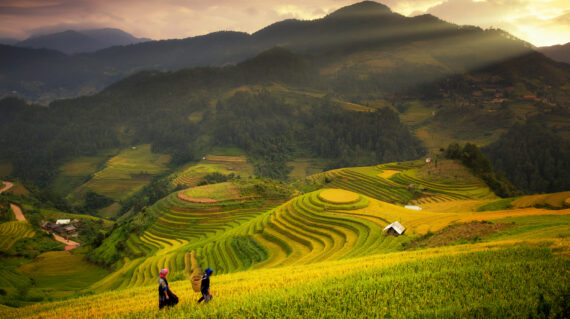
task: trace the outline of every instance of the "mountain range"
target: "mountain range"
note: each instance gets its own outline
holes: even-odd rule
[[[113,47],[89,54],[68,55],[52,50],[2,46],[0,51],[8,59],[0,59],[3,73],[1,85],[13,85],[36,99],[50,102],[46,108],[16,99],[4,99],[0,104],[0,156],[14,167],[13,174],[44,186],[53,182],[61,164],[72,158],[141,143],[151,144],[151,151],[171,154],[175,166],[195,159],[215,146],[242,148],[254,163],[258,175],[285,179],[288,173],[287,161],[300,156],[320,158],[325,168],[344,167],[415,158],[426,152],[436,152],[453,142],[469,142],[484,146],[496,141],[515,124],[523,124],[530,120],[557,130],[551,134],[570,141],[569,102],[570,65],[554,61],[533,50],[530,45],[502,31],[457,26],[428,15],[410,18],[393,13],[384,5],[366,1],[339,10],[321,19],[310,21],[286,20],[267,27],[253,34],[222,32],[181,40],[172,40]],[[51,101],[57,97],[79,95],[85,96]],[[543,183],[548,191],[558,189]],[[200,67],[185,68],[188,64]]]
[[[218,66],[236,63],[275,46],[284,47],[316,63],[323,73],[335,76],[348,68],[358,68],[374,74],[400,73],[411,79],[415,78],[427,81],[447,75],[469,71],[475,68],[523,54],[531,51],[531,45],[515,38],[502,30],[483,30],[477,27],[453,25],[429,14],[409,18],[393,12],[386,6],[372,1],[365,1],[338,10],[320,19],[310,21],[286,20],[268,26],[252,34],[237,32],[219,32],[178,40],[152,41],[125,46],[116,46],[95,52],[68,56],[52,51],[0,45],[0,95],[16,94],[30,100],[46,103],[56,98],[70,97],[97,92],[113,82],[142,70],[172,70],[200,66]],[[401,84],[389,82],[399,88]]]

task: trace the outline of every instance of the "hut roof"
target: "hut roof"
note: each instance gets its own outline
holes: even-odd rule
[[[68,224],[72,221],[69,219],[58,219],[56,222],[56,224],[61,225]]]
[[[72,225],[67,225],[69,226],[65,226],[63,229],[66,231],[75,231],[76,229],[77,228]]]
[[[403,234],[406,229],[405,227],[401,225],[398,221],[395,222],[385,227],[383,231],[386,231],[390,229],[391,228],[395,230],[399,235]]]

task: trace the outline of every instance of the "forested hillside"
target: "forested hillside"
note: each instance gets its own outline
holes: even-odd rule
[[[537,119],[534,119],[523,125],[515,125],[497,141],[487,146],[484,151],[489,157],[496,169],[501,171],[519,188],[530,193],[545,193],[570,190],[570,141],[561,138]]]
[[[454,25],[430,15],[408,17],[392,12],[387,6],[371,1],[364,1],[338,10],[320,19],[307,21],[287,20],[275,23],[252,34],[226,31],[177,40],[152,41],[128,46],[117,46],[92,53],[46,59],[47,52],[29,49],[0,46],[0,76],[0,96],[15,93],[29,100],[47,103],[56,98],[77,96],[97,92],[112,83],[142,70],[178,70],[182,68],[205,66],[218,66],[237,63],[275,46],[282,46],[313,61],[335,80],[337,88],[345,87],[352,91],[373,88],[391,92],[409,86],[410,81],[416,83],[429,81],[458,72],[466,72],[478,67],[530,52],[529,45],[500,30],[485,30],[475,27]],[[355,71],[373,74],[368,77],[354,77]],[[13,50],[19,50],[19,58],[13,59]],[[381,53],[380,57],[370,57],[370,52]],[[346,58],[350,59],[351,63],[346,64]]]
[[[203,152],[216,145],[242,147],[252,157],[259,175],[283,179],[288,174],[285,162],[301,155],[335,159],[330,165],[369,164],[381,161],[414,159],[423,154],[424,150],[420,143],[399,120],[397,114],[388,108],[362,113],[346,110],[329,100],[300,95],[294,104],[263,89],[248,93],[230,90],[245,85],[260,85],[278,81],[285,84],[303,85],[312,83],[316,77],[314,70],[299,57],[283,49],[276,48],[238,65],[222,68],[201,68],[170,73],[144,72],[113,85],[98,95],[54,102],[48,107],[29,105],[17,99],[4,99],[0,104],[2,154],[14,164],[14,175],[31,180],[40,185],[47,185],[57,173],[56,168],[70,158],[83,155],[93,155],[100,150],[151,142],[151,151],[171,154],[174,166],[200,157]],[[189,115],[198,113],[202,116],[199,121],[190,121]]]

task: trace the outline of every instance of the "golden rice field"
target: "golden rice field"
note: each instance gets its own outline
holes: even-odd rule
[[[518,198],[511,202],[511,206],[518,208],[532,207],[537,206],[557,208],[557,209],[566,207],[570,207],[570,191],[562,192],[550,194],[542,194],[525,196]]]
[[[154,317],[166,318],[211,317],[245,318],[260,317],[294,317],[359,318],[364,317],[462,317],[538,317],[547,305],[553,315],[561,312],[566,302],[563,295],[570,289],[568,270],[570,265],[570,208],[551,209],[536,202],[559,203],[568,199],[562,193],[518,198],[534,204],[491,211],[476,211],[480,206],[498,201],[488,188],[478,182],[454,184],[447,180],[420,173],[422,162],[389,163],[372,167],[339,169],[314,175],[309,180],[324,185],[322,189],[286,199],[266,199],[241,184],[223,183],[190,188],[170,194],[148,208],[159,217],[143,234],[131,233],[123,246],[130,257],[124,258],[116,270],[92,284],[88,290],[97,293],[69,300],[44,303],[16,309],[0,309],[1,318]],[[448,225],[484,221],[509,225],[497,233],[471,241],[458,241],[438,248],[412,249],[410,243],[422,236],[444,231]],[[195,300],[199,297],[191,288],[190,275],[207,267],[213,268],[212,288],[214,299],[210,305],[196,305]],[[182,302],[175,308],[158,311],[156,285],[158,270],[168,268],[172,288]],[[383,234],[384,227],[398,220],[407,229],[403,235],[396,237]],[[412,202],[421,205],[420,211],[403,208],[403,204]],[[422,189],[422,198],[408,188],[411,183]],[[210,201],[193,201],[187,199],[210,199]]]
[[[166,267],[178,278],[189,278],[192,269],[212,267],[219,273],[229,273],[251,269],[261,269],[322,262],[398,251],[408,243],[412,237],[440,230],[451,224],[485,220],[489,221],[511,217],[540,216],[553,214],[549,210],[533,208],[483,212],[460,210],[448,210],[434,211],[425,209],[419,212],[341,189],[325,189],[296,197],[272,209],[256,202],[240,200],[230,182],[193,188],[173,194],[155,204],[152,208],[159,215],[159,219],[149,230],[139,237],[132,235],[126,243],[128,249],[139,258],[126,260],[120,270],[92,286],[97,291],[113,288],[136,287],[153,281],[154,274],[160,269]],[[180,197],[182,192],[206,197],[213,189],[234,197],[234,201],[193,202]],[[382,228],[397,220],[406,227],[407,236],[393,237],[382,234]],[[569,219],[570,210],[559,210],[556,215]],[[194,253],[195,265],[190,264],[189,253]],[[451,201],[443,204],[453,205]],[[461,200],[455,204],[461,206]]]
[[[211,281],[214,298],[210,304],[195,304],[199,295],[192,290],[190,280],[171,281],[171,288],[180,297],[180,304],[172,309],[158,310],[156,284],[107,292],[65,301],[39,304],[12,310],[0,310],[2,318],[95,318],[118,317],[202,318],[211,317],[238,318],[267,317],[302,317],[357,318],[389,315],[396,318],[421,317],[526,317],[536,313],[541,307],[539,293],[543,293],[553,313],[562,311],[563,303],[557,298],[570,288],[568,273],[559,270],[568,269],[569,261],[552,253],[551,249],[539,243],[525,243],[500,242],[491,244],[484,243],[396,253],[317,263],[311,266],[301,265],[241,272],[214,276]]]
[[[177,278],[188,278],[192,269],[211,267],[222,273],[314,263],[398,251],[415,236],[438,231],[453,223],[503,219],[508,217],[549,215],[551,210],[532,208],[484,212],[475,212],[475,208],[494,199],[487,188],[477,184],[453,185],[420,179],[411,174],[422,162],[384,164],[376,167],[342,169],[323,173],[311,178],[318,179],[324,175],[338,177],[326,186],[342,185],[342,188],[328,188],[296,197],[286,202],[276,202],[267,206],[260,197],[239,195],[242,190],[231,183],[223,183],[190,188],[170,195],[151,207],[160,219],[141,236],[131,235],[126,243],[127,248],[135,258],[125,260],[122,267],[110,276],[91,286],[98,291],[113,288],[135,287],[152,281],[157,270],[167,266]],[[390,177],[411,178],[445,199],[425,201],[422,211],[415,211],[377,199],[387,197],[405,200],[408,190],[404,185],[395,181],[378,177],[385,170],[391,171]],[[397,220],[406,227],[407,236],[389,237],[382,234],[382,228]],[[568,216],[568,209],[555,212],[561,216]],[[192,253],[195,265],[189,261]]]
[[[325,202],[328,202],[334,204],[348,204],[356,202],[360,199],[359,195],[355,193],[339,189],[328,189],[319,193],[318,198]]]

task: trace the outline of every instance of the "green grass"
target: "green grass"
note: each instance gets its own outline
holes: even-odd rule
[[[214,154],[206,156],[206,160],[202,160],[199,162],[186,168],[181,172],[174,174],[174,178],[173,182],[175,185],[196,186],[207,174],[218,173],[225,175],[233,174],[238,175],[242,178],[247,178],[254,175],[253,172],[254,170],[252,165],[247,162],[247,158],[240,154],[241,150],[234,148],[223,148],[218,150],[222,155]],[[240,155],[224,155],[226,154],[238,154]]]
[[[288,177],[292,180],[296,180],[303,179],[311,175],[316,174],[322,171],[323,167],[318,164],[318,159],[297,159],[294,161],[285,163],[288,166],[292,166],[293,168]]]
[[[527,240],[531,239],[562,238],[566,238],[570,237],[570,228],[567,226],[570,225],[570,215],[559,215],[554,214],[550,215],[523,216],[515,217],[510,217],[502,219],[492,220],[496,223],[514,223],[514,227],[497,234],[491,237],[490,240],[511,239],[516,239]]]
[[[150,152],[150,144],[139,145],[134,149],[130,148],[122,151],[117,155],[109,159],[105,164],[104,168],[94,173],[93,178],[75,190],[68,198],[73,202],[80,200],[86,192],[90,190],[118,201],[126,198],[141,189],[151,181],[152,177],[168,170],[167,166],[170,160],[170,156],[161,154],[155,154]]]
[[[515,199],[513,198],[506,198],[508,199],[503,199],[489,203],[481,206],[476,209],[476,211],[491,211],[504,210],[512,208],[511,202]]]
[[[59,169],[59,173],[56,177],[52,185],[55,191],[65,195],[71,192],[76,188],[87,181],[92,174],[96,173],[111,155],[113,151],[110,150],[95,156],[83,156],[75,158],[62,165]]]
[[[245,156],[246,152],[242,149],[237,147],[214,147],[210,152],[211,154],[221,156]]]
[[[104,277],[110,273],[103,268],[94,265],[86,261],[84,255],[78,254],[74,254],[64,251],[48,252],[38,256],[30,263],[25,264],[19,267],[18,271],[32,279],[35,282],[34,287],[42,290],[47,297],[52,290],[57,290],[60,296],[70,295],[88,287],[93,283]]]
[[[109,206],[98,210],[98,216],[100,216],[104,218],[113,218],[117,217],[120,212],[121,208],[121,205],[117,203],[114,203]]]
[[[404,102],[404,106],[407,110],[399,115],[403,123],[407,124],[408,126],[412,126],[417,125],[433,117],[432,113],[436,109],[428,107],[420,101],[414,100],[415,101]]]
[[[224,182],[215,184],[200,186],[191,188],[187,190],[181,191],[181,194],[191,199],[210,199],[220,201],[232,200],[239,199],[240,195],[238,188],[234,186],[231,182]]]
[[[8,221],[0,224],[0,251],[5,251],[11,248],[14,243],[20,239],[25,238],[30,238],[34,236],[35,232],[29,223],[25,221]]]

